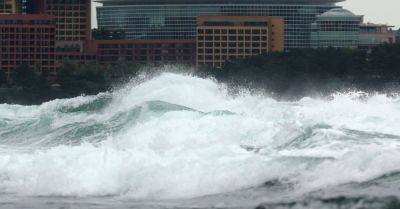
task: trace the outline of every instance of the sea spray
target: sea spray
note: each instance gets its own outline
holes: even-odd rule
[[[394,173],[400,169],[400,98],[381,95],[359,96],[361,94],[347,93],[333,95],[331,100],[306,98],[295,102],[276,101],[266,96],[246,94],[231,96],[224,86],[212,80],[171,73],[164,73],[152,79],[114,91],[92,96],[81,96],[76,98],[56,100],[38,106],[0,105],[0,190],[6,194],[14,194],[20,196],[65,196],[69,197],[114,196],[139,200],[182,199],[244,191],[262,187],[265,182],[280,182],[286,189],[282,196],[289,194],[291,198],[297,198],[318,191],[354,184],[364,184]],[[379,189],[395,190],[397,183]],[[375,185],[387,185],[384,180]]]

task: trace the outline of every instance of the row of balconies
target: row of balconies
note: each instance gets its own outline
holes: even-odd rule
[[[0,57],[3,60],[11,59],[9,60],[20,59],[53,59],[55,58],[55,54],[54,53],[50,54],[46,53],[47,54],[42,54],[34,53],[36,54],[28,53],[19,53],[17,54],[2,54]]]
[[[0,30],[1,33],[7,33],[18,34],[22,34],[41,33],[51,33],[55,31],[55,29],[53,26],[43,25],[45,26],[31,27],[30,26],[22,27],[14,25],[8,25],[6,26],[2,26]]]
[[[224,37],[216,36],[208,36],[204,37],[202,36],[198,36],[198,41],[211,41],[209,42],[216,41],[222,41],[226,42],[233,41],[267,41],[269,37],[265,36],[227,36],[222,36]]]
[[[203,52],[199,52],[196,54],[201,55],[209,55],[218,54],[222,55],[233,54],[256,54],[263,53],[269,51],[266,49],[246,49],[244,50],[230,50],[224,51],[220,50],[220,51]]]
[[[268,46],[267,42],[244,42],[246,43],[240,42],[218,42],[208,42],[206,43],[198,42],[197,47],[200,48],[240,48],[261,47],[266,47]]]

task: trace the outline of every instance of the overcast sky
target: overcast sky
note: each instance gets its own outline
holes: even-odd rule
[[[370,22],[388,24],[396,26],[396,29],[400,27],[400,0],[347,0],[346,2],[339,4],[359,15],[364,15],[365,22]]]
[[[350,10],[356,14],[360,15],[364,15],[365,22],[370,22],[388,24],[396,26],[396,29],[400,27],[400,0],[348,0],[345,2],[339,4]],[[95,9],[93,9],[93,26],[96,27],[97,25],[95,15]],[[95,2],[93,6],[94,8],[97,4]]]

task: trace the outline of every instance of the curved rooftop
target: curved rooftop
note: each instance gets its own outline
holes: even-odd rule
[[[341,8],[334,8],[318,16],[323,17],[359,17],[356,15],[352,12],[348,10]]]
[[[102,3],[105,5],[143,5],[166,4],[313,4],[318,5],[323,4],[333,4],[339,2],[346,1],[344,0],[93,0],[96,2]]]

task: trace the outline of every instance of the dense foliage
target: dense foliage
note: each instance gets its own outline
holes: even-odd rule
[[[229,61],[222,69],[214,69],[205,67],[200,69],[203,75],[213,76],[219,80],[234,85],[244,86],[250,89],[264,90],[274,94],[278,97],[291,98],[297,98],[312,94],[323,95],[331,94],[336,91],[356,90],[369,91],[390,91],[395,90],[399,87],[400,81],[400,45],[382,45],[369,52],[360,50],[350,49],[322,48],[324,49],[300,49],[282,53],[271,53],[267,55],[262,55],[249,58]]]
[[[327,48],[323,49],[301,49],[280,53],[271,53],[267,55],[261,55],[245,59],[229,60],[222,69],[217,69],[203,66],[195,72],[197,75],[207,77],[211,76],[222,82],[226,83],[232,86],[245,87],[253,90],[268,92],[278,98],[298,98],[308,95],[328,95],[337,91],[355,90],[399,92],[400,76],[400,45],[382,45],[369,52],[360,50]],[[134,63],[120,62],[115,65],[102,65],[96,62],[80,64],[66,60],[55,78],[50,79],[40,75],[26,65],[22,65],[7,79],[5,72],[0,69],[0,103],[37,104],[57,98],[75,97],[84,94],[89,95],[109,90],[117,85],[125,83],[137,76],[143,67]],[[146,68],[146,72],[159,70],[156,68]]]
[[[7,87],[0,89],[0,103],[35,104],[39,104],[43,102],[59,98],[64,98],[75,97],[81,95],[90,95],[109,90],[115,86],[121,84],[128,82],[131,78],[136,76],[141,66],[130,63],[120,63],[116,65],[101,65],[95,62],[84,64],[80,64],[69,61],[65,61],[62,67],[55,78],[51,79],[40,75],[32,70],[28,66],[22,65],[10,76],[10,79],[7,83],[7,79],[2,80],[2,74],[6,77],[2,70],[0,74],[0,86]]]

